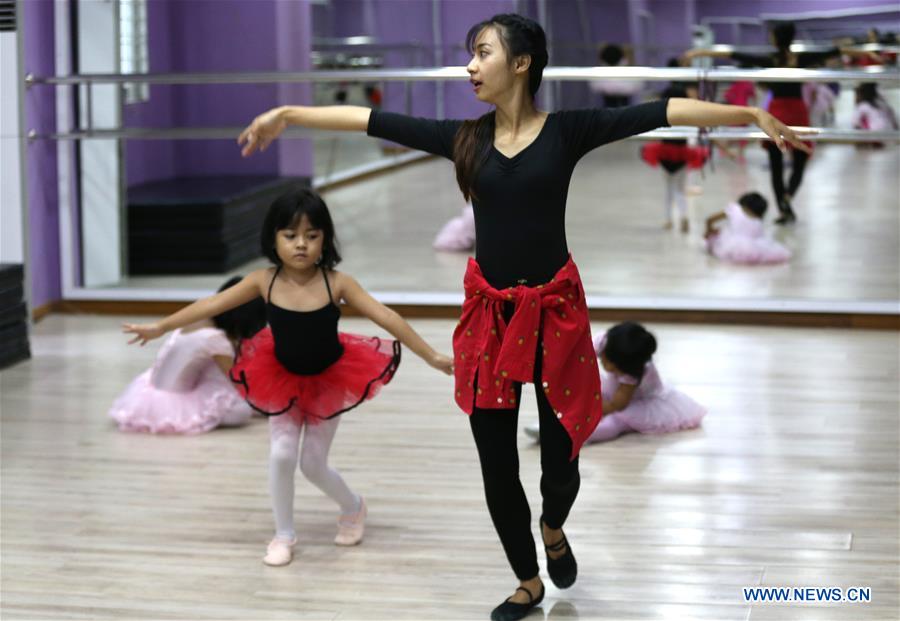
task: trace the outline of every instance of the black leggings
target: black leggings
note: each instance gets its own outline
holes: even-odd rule
[[[469,419],[480,459],[488,509],[510,564],[517,577],[524,581],[535,577],[538,573],[537,555],[531,527],[531,512],[519,475],[519,460],[517,448],[518,410],[521,394],[521,384],[516,384],[516,407],[509,409],[475,409]],[[537,354],[534,375],[539,415],[542,476],[540,486],[543,499],[543,520],[550,528],[561,529],[577,496],[580,483],[577,457],[570,462],[572,443],[565,429],[556,417],[541,388],[541,356]]]
[[[784,186],[783,155],[774,143],[766,143],[770,164],[772,186],[779,209],[783,214],[785,194],[794,197],[802,181],[805,168],[809,155],[802,151],[792,148],[792,171],[787,190]]]

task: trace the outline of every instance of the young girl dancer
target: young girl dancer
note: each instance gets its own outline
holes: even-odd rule
[[[481,462],[489,512],[520,586],[491,613],[494,620],[520,619],[543,600],[544,590],[538,567],[529,506],[521,483],[516,442],[519,396],[523,382],[534,381],[540,411],[543,513],[539,521],[551,580],[562,589],[576,582],[577,562],[562,529],[579,490],[578,452],[602,417],[599,377],[592,346],[583,286],[567,247],[564,222],[569,180],[579,159],[596,147],[668,124],[703,126],[756,122],[782,149],[786,142],[801,144],[795,133],[764,111],[677,98],[622,108],[548,112],[535,108],[535,98],[548,58],[544,31],[536,22],[515,14],[502,14],[471,28],[466,43],[473,56],[467,68],[475,96],[496,109],[475,120],[431,120],[349,106],[329,107],[285,106],[259,115],[238,137],[245,156],[268,147],[289,124],[322,129],[357,131],[452,159],[464,198],[473,198],[476,226],[476,259],[470,259],[464,281],[465,299],[461,321],[454,334],[456,402],[468,416]]]
[[[795,25],[789,21],[774,25],[769,37],[777,50],[773,55],[758,56],[735,52],[700,49],[689,50],[686,54],[687,59],[702,57],[720,57],[731,58],[745,65],[769,68],[804,68],[821,63],[829,58],[838,57],[842,54],[865,55],[869,53],[845,48],[835,48],[822,52],[795,53],[790,50],[795,34]],[[792,207],[792,200],[799,189],[807,162],[812,150],[811,143],[799,143],[792,146],[792,172],[786,189],[784,182],[784,167],[782,150],[770,141],[765,141],[763,145],[769,153],[772,188],[781,214],[775,223],[788,225],[797,219]],[[769,85],[773,96],[767,110],[786,125],[806,126],[810,124],[808,109],[802,95],[802,82],[779,82]]]
[[[603,335],[594,338],[595,351],[605,372],[602,381],[603,406],[604,414],[603,419],[588,439],[587,443],[602,442],[614,439],[625,433],[660,434],[698,427],[706,413],[705,409],[684,393],[664,385],[652,360],[657,347],[656,338],[639,323],[625,322],[611,328]],[[529,436],[537,438],[540,432],[536,425],[525,429]]]
[[[790,260],[792,254],[790,250],[767,235],[764,228],[763,219],[767,209],[767,202],[758,192],[743,194],[736,203],[729,204],[725,210],[707,218],[705,238],[708,251],[719,259],[736,264],[769,264],[782,263]],[[716,224],[725,220],[725,227],[717,228]]]
[[[139,375],[113,403],[109,415],[122,431],[168,434],[197,434],[207,432],[219,426],[238,426],[250,419],[253,410],[242,398],[228,376],[239,342],[256,334],[266,323],[264,302],[257,299],[231,310],[173,332],[160,349],[152,367]],[[220,292],[237,284],[242,279],[234,277],[221,286]]]
[[[335,544],[352,546],[362,541],[366,508],[363,498],[349,488],[339,473],[327,465],[328,452],[339,422],[339,415],[374,397],[392,378],[400,361],[400,344],[395,341],[338,332],[341,299],[393,335],[434,368],[450,375],[453,361],[434,351],[398,314],[375,300],[350,276],[333,269],[341,261],[330,214],[319,195],[302,188],[277,198],[268,211],[261,235],[262,252],[276,267],[253,272],[234,287],[195,303],[155,324],[125,324],[124,331],[135,335],[131,342],[145,343],[171,330],[226,311],[262,296],[265,300],[269,326],[241,345],[231,376],[252,408],[271,417],[270,483],[276,530],[263,561],[270,566],[290,563],[296,539],[293,522],[294,480],[301,430],[304,434],[299,466],[303,474],[341,507]]]
[[[641,150],[642,159],[649,165],[661,167],[666,186],[663,206],[664,228],[668,230],[673,227],[671,212],[673,205],[679,217],[681,233],[689,232],[688,208],[686,195],[688,169],[700,169],[705,162],[709,153],[707,148],[689,145],[686,139],[669,139],[646,144]],[[663,91],[662,98],[685,97],[696,98],[696,88],[690,95],[687,88],[681,85],[673,85]]]
[[[898,129],[898,122],[895,114],[890,105],[880,94],[876,83],[863,83],[858,86],[855,93],[856,104],[853,115],[853,128],[874,131],[890,131]],[[876,142],[858,144],[862,148],[870,147],[875,148],[882,148],[884,143]]]

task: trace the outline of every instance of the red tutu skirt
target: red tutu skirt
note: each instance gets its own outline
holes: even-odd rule
[[[288,370],[275,358],[272,332],[268,327],[242,343],[231,372],[231,378],[246,401],[254,410],[269,416],[288,414],[299,424],[305,423],[314,424],[341,414],[376,396],[384,385],[390,382],[400,362],[401,348],[398,341],[339,332],[338,338],[345,351],[338,360],[320,373],[313,375],[299,375]]]
[[[648,164],[655,167],[662,162],[683,163],[692,169],[700,169],[709,157],[709,149],[705,147],[693,147],[686,144],[678,144],[662,142],[652,142],[644,145],[641,151],[641,158]]]
[[[774,97],[771,101],[768,110],[770,114],[783,123],[789,126],[793,126],[808,127],[810,122],[808,109],[803,99],[796,97]],[[775,144],[771,141],[767,140],[761,144],[765,148]],[[812,149],[813,145],[811,142],[806,141],[803,143]],[[789,143],[785,143],[788,148],[793,148]]]

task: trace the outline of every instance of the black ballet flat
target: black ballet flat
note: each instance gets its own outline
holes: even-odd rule
[[[796,215],[789,200],[785,198],[779,204],[779,210],[781,213],[780,217],[775,220],[775,224],[784,225],[792,223],[796,221]]]
[[[521,590],[528,594],[530,601],[526,604],[510,602],[508,599],[495,608],[491,614],[491,621],[517,621],[524,618],[537,606],[542,602],[545,594],[545,590],[543,586],[539,597],[535,598],[527,587],[520,586],[516,590]]]
[[[549,546],[545,545],[545,551],[547,554],[547,571],[553,583],[557,588],[565,589],[571,586],[575,583],[577,576],[577,563],[571,548],[564,533],[563,532],[562,538],[557,542]],[[567,552],[556,558],[551,558],[550,553],[561,552],[564,548]],[[543,539],[543,519],[541,518],[540,522],[542,541]]]

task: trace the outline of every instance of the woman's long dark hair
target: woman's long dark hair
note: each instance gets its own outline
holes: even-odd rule
[[[796,28],[793,22],[779,22],[774,25],[772,29],[772,35],[777,48],[776,57],[780,66],[786,66],[791,45],[796,35]]]
[[[487,20],[474,25],[469,31],[466,38],[466,49],[474,53],[474,47],[477,37],[485,28],[492,27],[496,29],[510,63],[517,57],[527,55],[531,57],[531,63],[529,67],[529,92],[533,99],[542,81],[542,74],[548,60],[545,32],[537,22],[516,14],[498,14]],[[454,148],[454,159],[458,184],[466,200],[475,197],[473,186],[479,170],[489,153],[494,140],[495,124],[495,111],[492,111],[475,120],[463,122],[455,137]]]

